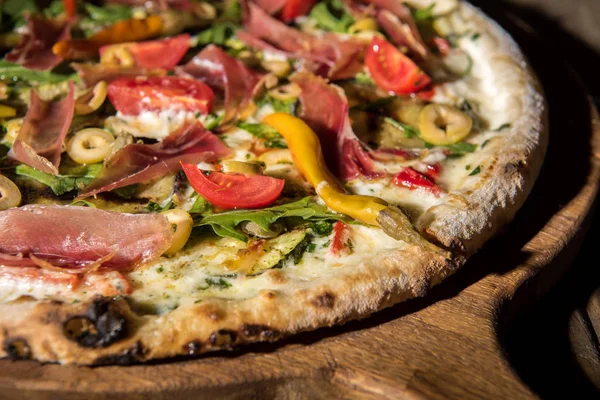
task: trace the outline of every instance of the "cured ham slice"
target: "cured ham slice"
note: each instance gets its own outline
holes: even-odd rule
[[[209,45],[199,53],[183,67],[178,69],[179,74],[200,80],[212,88],[224,92],[225,96],[225,104],[226,112],[222,123],[227,124],[233,121],[239,112],[245,108],[251,101],[260,83],[260,76],[248,68],[240,61],[226,53],[218,47],[214,45]]]
[[[20,43],[6,57],[7,60],[21,65],[27,68],[38,70],[49,70],[57,66],[63,59],[55,55],[52,51],[52,47],[57,41],[70,39],[70,26],[68,23],[52,21],[40,15],[26,15],[27,26]]]
[[[254,0],[254,3],[267,13],[271,15],[275,14],[278,12],[284,7],[288,0]]]
[[[83,198],[122,187],[159,178],[169,174],[173,174],[180,170],[182,162],[196,164],[203,161],[212,162],[231,153],[229,148],[223,143],[216,136],[199,124],[187,125],[170,134],[163,142],[152,144],[129,144],[118,151],[106,161],[98,176],[82,191],[79,198]]]
[[[58,174],[58,166],[60,162],[62,147],[73,117],[75,101],[74,96],[74,84],[70,82],[68,95],[57,102],[46,102],[41,99],[34,89],[31,93],[31,105],[26,115],[21,129],[9,154],[12,159],[28,165],[41,171],[52,174]]]
[[[101,268],[120,270],[129,269],[157,258],[169,248],[173,234],[171,225],[162,214],[125,214],[105,211],[88,207],[66,206],[27,205],[22,207],[10,209],[0,212],[0,254],[25,258],[33,256],[61,268],[83,268],[103,257],[110,255]],[[3,265],[12,265],[9,257],[3,256],[0,260]],[[16,260],[16,267],[24,265],[22,260]]]
[[[348,103],[341,89],[329,84],[323,79],[308,73],[299,73],[292,76],[290,80],[299,85],[302,90],[300,98],[302,105],[302,113],[301,117],[318,135],[329,167],[335,174],[344,180],[348,180],[363,176],[370,179],[380,178],[384,175],[377,171],[369,150],[365,150],[363,145],[352,130],[348,114]]]
[[[332,33],[328,33],[320,37],[315,37],[291,27],[280,21],[270,16],[256,4],[248,3],[244,19],[244,31],[238,33],[238,37],[250,46],[264,50],[277,50],[289,57],[305,60],[306,68],[315,73],[333,79],[343,79],[352,77],[362,70],[362,64],[360,58],[364,50],[364,44],[352,39],[342,39]]]
[[[109,83],[115,79],[140,76],[150,77],[148,76],[166,76],[167,70],[154,68],[150,69],[139,67],[124,67],[116,65],[81,63],[70,63],[71,67],[76,71],[81,79],[87,87],[93,86],[99,82],[102,81]]]

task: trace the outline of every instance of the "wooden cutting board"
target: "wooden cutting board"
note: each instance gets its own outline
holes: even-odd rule
[[[542,173],[530,197],[505,234],[491,242],[458,273],[431,291],[426,298],[414,300],[383,311],[369,318],[337,327],[299,335],[277,344],[251,346],[232,353],[223,352],[190,361],[182,360],[127,367],[65,367],[21,361],[0,360],[0,399],[28,398],[32,399],[79,398],[88,400],[106,398],[229,398],[461,398],[527,398],[535,396],[518,377],[505,357],[500,338],[513,319],[541,297],[561,276],[578,250],[598,188],[600,173],[600,125],[597,114],[576,76],[519,21],[518,28],[502,15],[492,15],[500,20],[520,42],[542,80],[550,105],[550,146]]]

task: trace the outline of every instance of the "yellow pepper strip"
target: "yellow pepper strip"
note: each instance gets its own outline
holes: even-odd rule
[[[266,117],[262,122],[278,130],[285,139],[295,163],[309,183],[316,189],[317,193],[332,210],[348,215],[369,225],[378,226],[377,217],[380,211],[386,208],[387,202],[373,196],[351,195],[344,193],[336,179],[329,171],[324,160],[319,140],[317,136],[308,125],[301,120],[289,114],[283,113],[276,113]]]
[[[149,39],[161,35],[164,29],[163,21],[159,15],[153,15],[146,18],[140,19],[135,18],[119,21],[109,27],[104,29],[85,39],[71,39],[58,42],[53,46],[52,51],[56,55],[69,60],[75,59],[90,58],[97,57],[99,48],[104,45],[114,44],[126,42],[132,42]]]
[[[450,254],[424,239],[415,229],[409,219],[403,211],[396,207],[388,205],[384,200],[373,196],[353,195],[345,193],[341,186],[328,169],[325,163],[320,142],[317,136],[308,125],[298,118],[286,113],[277,113],[267,116],[262,122],[276,129],[285,139],[292,156],[294,162],[307,180],[315,188],[317,193],[330,209],[347,215],[368,225],[381,227],[385,233],[394,238],[415,245],[427,248],[448,258]]]
[[[3,105],[0,104],[0,118],[4,118],[13,117],[16,115],[16,111],[14,108]]]

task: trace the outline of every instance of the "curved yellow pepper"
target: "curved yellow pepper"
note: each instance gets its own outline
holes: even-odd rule
[[[385,233],[394,238],[419,247],[426,248],[445,257],[451,257],[450,253],[425,240],[414,227],[405,213],[398,208],[390,205],[380,198],[369,196],[347,194],[336,179],[328,169],[325,163],[319,139],[309,126],[300,119],[286,113],[277,113],[267,116],[262,122],[276,129],[285,139],[295,164],[300,170],[309,183],[315,188],[317,193],[330,209],[347,215],[368,225],[381,227]]]
[[[372,196],[350,195],[345,193],[336,179],[327,168],[324,160],[320,143],[318,137],[307,124],[300,119],[285,113],[278,113],[267,116],[262,122],[276,129],[285,139],[295,163],[309,183],[316,189],[317,193],[330,209],[347,215],[369,225],[378,226],[377,218],[380,212],[387,207],[387,203],[381,199]]]

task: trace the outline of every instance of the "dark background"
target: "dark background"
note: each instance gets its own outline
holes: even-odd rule
[[[600,383],[599,331],[593,327],[600,328],[600,314],[590,310],[589,301],[594,296],[600,299],[600,281],[600,264],[597,260],[600,247],[600,213],[595,212],[591,225],[576,259],[567,273],[542,301],[518,319],[500,338],[507,356],[520,378],[535,392],[543,398],[600,398],[598,390]],[[598,107],[600,99],[600,0],[515,0],[505,1],[483,0],[470,0],[504,26],[519,40],[527,53],[528,46],[546,54],[545,63],[567,63],[581,79],[582,86],[589,92]],[[566,141],[578,132],[561,132],[551,131],[550,141]],[[569,179],[567,163],[564,176],[556,176],[557,190],[560,190],[561,179]],[[521,33],[528,30],[530,38]],[[551,114],[559,111],[550,109]],[[541,68],[551,68],[547,64]],[[553,79],[561,80],[560,75]]]

